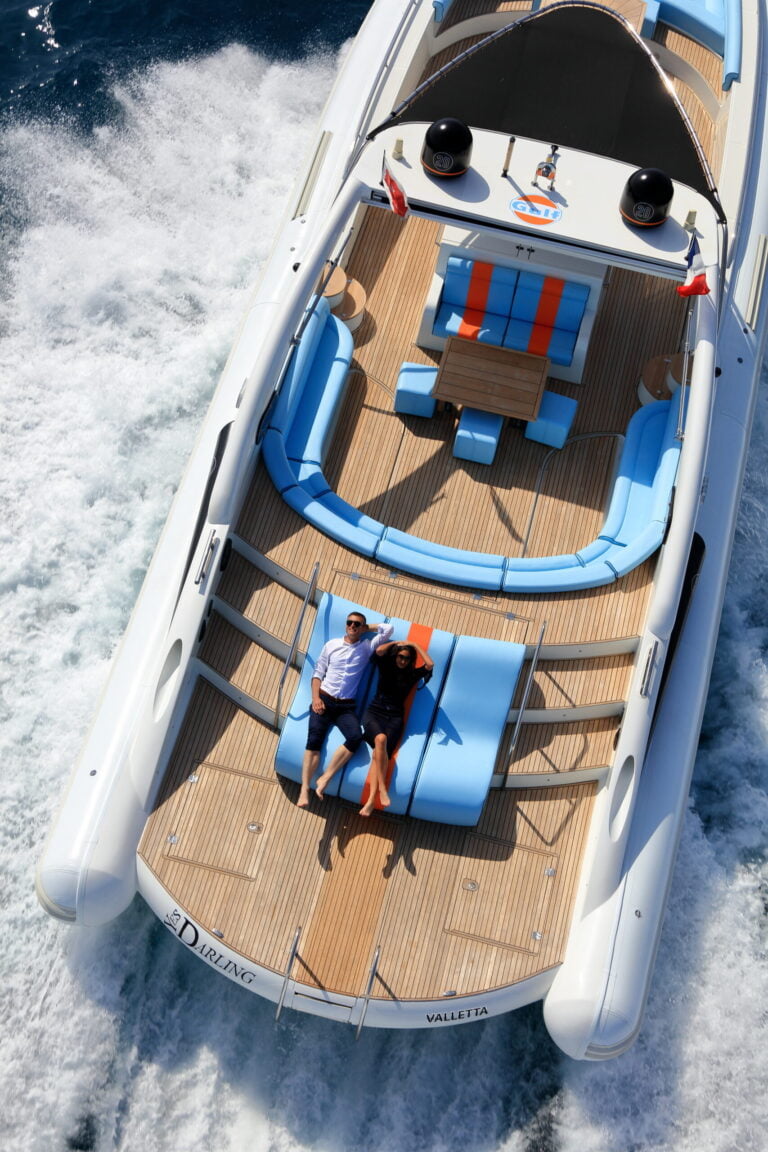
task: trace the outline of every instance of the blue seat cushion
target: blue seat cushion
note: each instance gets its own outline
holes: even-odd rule
[[[525,645],[460,635],[457,641],[435,719],[416,783],[410,812],[413,817],[442,823],[472,826],[478,822],[488,792],[500,743],[525,655]]]
[[[578,404],[577,400],[546,390],[543,393],[538,416],[535,421],[528,422],[524,434],[527,439],[548,445],[555,448],[562,448],[567,438],[573,423]]]
[[[410,362],[403,362],[397,380],[394,407],[396,412],[429,418],[433,415],[436,401],[431,395],[438,371],[436,367]]]
[[[433,722],[455,639],[454,634],[434,629],[431,633],[428,644],[419,641],[435,664],[432,678],[414,692],[401,741],[394,760],[394,767],[387,787],[391,802],[387,812],[393,815],[404,815],[408,809],[416,776]],[[371,748],[363,743],[345,767],[339,795],[353,803],[361,803],[364,788],[370,772]],[[411,627],[408,623],[392,619],[395,639],[406,642]],[[374,672],[365,706],[375,693],[377,679]]]
[[[454,442],[453,455],[458,458],[488,464],[492,463],[498,444],[504,421],[503,416],[465,407],[462,410]]]

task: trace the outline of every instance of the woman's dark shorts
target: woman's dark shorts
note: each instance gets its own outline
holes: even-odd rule
[[[366,742],[373,748],[376,735],[385,734],[387,742],[387,756],[391,758],[399,742],[403,729],[403,712],[391,712],[369,707],[366,711],[363,719],[364,737]]]
[[[360,723],[355,710],[357,705],[354,701],[343,704],[337,703],[332,698],[320,693],[326,708],[322,714],[317,714],[310,708],[306,750],[320,752],[329,729],[335,725],[340,729],[344,737],[344,746],[353,754],[361,743],[363,738]]]

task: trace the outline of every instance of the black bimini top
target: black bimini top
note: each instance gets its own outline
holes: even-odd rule
[[[477,43],[418,87],[368,138],[398,123],[431,121],[454,116],[476,129],[483,129],[545,141],[618,160],[638,168],[655,167],[706,196],[723,219],[716,187],[700,144],[683,107],[642,40],[622,17],[596,4],[575,0],[529,14]]]

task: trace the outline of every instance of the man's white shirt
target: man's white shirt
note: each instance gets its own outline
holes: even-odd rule
[[[395,627],[391,624],[382,624],[377,627],[376,635],[370,638],[364,638],[353,644],[345,643],[342,638],[329,640],[323,647],[317,661],[312,679],[321,679],[321,690],[331,696],[343,699],[351,699],[355,697],[360,681],[374,650],[391,638]]]

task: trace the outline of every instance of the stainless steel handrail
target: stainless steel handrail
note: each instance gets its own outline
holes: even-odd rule
[[[546,619],[541,626],[538,641],[531,660],[531,664],[519,710],[518,716],[509,749],[510,758],[515,749],[518,739],[524,713],[531,690],[537,664],[547,624]],[[508,762],[504,780],[504,787],[507,786],[509,762]]]
[[[291,971],[298,952],[298,945],[302,929],[300,925],[296,930],[287,965],[285,970],[283,983],[276,1010],[275,1021],[279,1019],[283,1006]]]
[[[314,596],[318,582],[320,566],[319,562],[315,562],[294,633],[287,657],[281,675],[278,686],[277,702],[275,710],[274,727],[278,727],[281,711],[283,689],[288,672],[295,658],[304,618],[309,602]]]
[[[367,1011],[373,985],[377,972],[381,948],[377,945],[370,968],[368,981],[365,993],[363,999],[363,1006],[360,1018],[357,1025],[355,1039],[359,1038]]]

